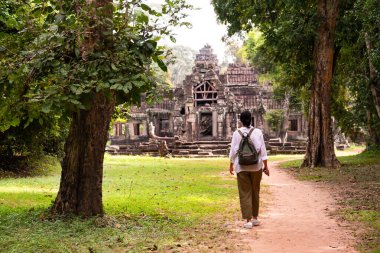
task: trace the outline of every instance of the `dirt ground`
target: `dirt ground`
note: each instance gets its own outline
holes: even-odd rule
[[[233,232],[233,240],[240,249],[239,252],[274,253],[275,252],[288,253],[337,252],[347,253],[358,252],[352,247],[355,243],[352,233],[347,225],[337,221],[329,214],[337,208],[333,195],[332,195],[324,184],[310,182],[298,181],[286,172],[279,169],[277,163],[270,163],[271,174],[270,177],[263,175],[263,179],[262,184],[268,185],[268,191],[264,191],[261,197],[265,207],[260,210],[259,218],[261,221],[261,225],[249,230],[242,228],[244,221],[236,217],[236,220],[228,225]]]

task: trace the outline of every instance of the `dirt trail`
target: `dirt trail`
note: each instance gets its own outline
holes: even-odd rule
[[[339,225],[335,219],[328,214],[336,208],[334,199],[326,188],[321,184],[309,182],[298,181],[285,172],[277,168],[277,163],[270,163],[271,173],[270,177],[263,176],[263,184],[269,185],[269,190],[270,194],[262,194],[261,197],[266,203],[266,208],[260,213],[261,225],[250,230],[241,228],[244,222],[240,220],[236,224],[236,230],[240,233],[239,240],[239,244],[243,244],[244,252],[266,253],[279,252],[283,253],[342,252],[346,253],[357,252],[352,246],[354,243],[352,236],[346,227]]]

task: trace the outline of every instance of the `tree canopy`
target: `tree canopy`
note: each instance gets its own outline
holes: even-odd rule
[[[182,0],[166,0],[157,8],[152,8],[141,1],[82,0],[68,1],[49,1],[33,0],[24,2],[7,0],[0,3],[1,14],[0,19],[2,27],[0,35],[0,90],[2,98],[0,102],[0,131],[4,133],[18,127],[27,128],[36,123],[42,127],[54,123],[54,119],[65,119],[71,123],[65,144],[60,189],[56,200],[52,208],[53,213],[63,214],[70,213],[88,216],[102,214],[102,177],[104,152],[110,120],[116,105],[122,103],[132,104],[140,101],[141,93],[145,92],[148,99],[155,96],[155,89],[163,80],[157,73],[156,65],[163,71],[167,71],[165,60],[168,51],[159,43],[164,36],[172,38],[172,26],[189,25],[181,20],[187,15],[182,10],[191,7]]]
[[[315,69],[316,42],[321,38],[320,26],[324,21],[318,13],[319,7],[323,1],[241,1],[237,4],[233,1],[222,1],[214,0],[213,3],[220,20],[228,25],[229,35],[243,31],[250,32],[246,44],[247,58],[263,72],[270,72],[275,78],[279,84],[293,87],[297,93],[302,94],[303,104],[309,104],[311,93],[305,91],[314,89],[313,80]],[[379,70],[378,59],[380,54],[378,42],[379,34],[379,1],[369,0],[348,0],[339,2],[336,14],[337,21],[336,25],[335,40],[333,46],[333,62],[332,97],[331,112],[345,132],[353,137],[359,131],[365,129],[369,131],[369,143],[379,143],[376,131],[379,120],[376,110],[380,96],[378,92],[380,86],[377,74]],[[253,29],[262,33],[262,41],[255,40],[251,31]],[[373,65],[373,74],[370,78],[370,61]]]

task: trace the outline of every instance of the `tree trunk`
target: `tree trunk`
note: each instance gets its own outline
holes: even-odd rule
[[[285,96],[283,108],[284,113],[284,117],[282,121],[280,126],[279,137],[284,147],[284,145],[287,140],[287,134],[289,122],[289,108],[290,98],[290,94],[289,92],[285,92]]]
[[[114,111],[115,103],[115,97],[112,91],[108,97],[103,90],[94,95],[89,110],[80,110],[72,114],[72,120],[68,137],[65,144],[65,156],[62,163],[62,171],[59,192],[51,209],[51,213],[62,215],[70,214],[88,216],[103,215],[102,194],[103,162],[106,142],[108,138],[108,133],[111,117]],[[85,13],[89,18],[89,22],[86,31],[86,36],[81,45],[77,45],[79,46],[84,63],[93,53],[100,52],[106,49],[112,47],[112,33],[104,33],[107,31],[112,31],[112,0],[88,0],[86,2],[90,8],[84,8]],[[79,16],[82,6],[76,6],[76,11]]]
[[[370,88],[374,102],[374,103],[377,113],[378,118],[380,119],[380,90],[377,86],[376,88],[377,81],[378,75],[377,77],[377,72],[371,58],[372,46],[368,33],[365,33],[365,39],[368,55],[369,66]]]
[[[108,137],[108,133],[110,121],[115,106],[113,98],[108,98],[102,93],[97,93],[90,110],[83,110],[73,114],[69,135],[65,144],[65,156],[62,163],[62,171],[59,192],[51,210],[53,214],[73,214],[86,216],[103,215],[102,195],[103,162],[105,147]]]
[[[374,122],[377,122],[378,119],[374,119],[374,117],[377,118],[377,116],[372,113],[368,108],[367,111],[367,123],[368,133],[367,144],[367,148],[373,145],[373,146],[377,146],[380,147],[380,132],[378,128],[374,127]]]
[[[330,112],[331,102],[331,89],[333,69],[334,50],[336,23],[338,12],[338,0],[318,0],[318,13],[320,20],[318,31],[318,35],[314,47],[314,73],[312,85],[308,124],[308,141],[305,158],[302,167],[309,167],[313,168],[318,166],[334,168],[341,166],[335,155],[332,129],[331,110]]]

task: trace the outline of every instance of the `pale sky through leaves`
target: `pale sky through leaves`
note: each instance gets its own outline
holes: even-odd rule
[[[219,65],[224,59],[225,46],[224,42],[221,41],[222,37],[227,33],[225,25],[218,24],[216,15],[212,6],[210,0],[187,0],[187,3],[194,6],[194,10],[189,11],[189,17],[185,20],[191,23],[193,27],[190,29],[183,27],[175,29],[176,37],[177,42],[174,44],[187,46],[192,48],[198,52],[206,43],[212,45],[210,46],[214,49],[214,53],[218,56]],[[150,2],[155,3],[162,2],[159,0],[150,0]]]

